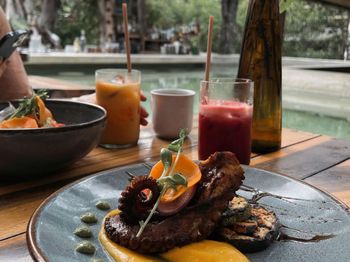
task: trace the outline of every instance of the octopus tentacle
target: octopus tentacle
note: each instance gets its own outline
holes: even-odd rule
[[[119,200],[119,204],[118,208],[120,211],[120,217],[123,222],[131,224],[138,224],[138,221],[145,219],[148,215],[153,206],[158,198],[160,193],[158,185],[155,179],[145,176],[135,177],[127,187],[122,193]]]
[[[142,187],[130,190],[129,187],[134,188],[136,182],[132,182],[122,194],[120,202],[124,210],[124,214],[107,217],[104,224],[105,231],[108,238],[117,243],[130,249],[143,253],[157,253],[164,252],[176,246],[181,246],[207,238],[215,229],[218,225],[224,211],[240,186],[244,177],[244,172],[234,154],[227,152],[219,152],[214,154],[206,161],[199,164],[202,174],[201,181],[198,183],[196,195],[189,205],[176,214],[156,221],[150,222],[145,229],[141,236],[136,237],[139,228],[138,224],[127,222],[128,218],[131,213],[134,218],[138,216],[132,212],[136,211],[128,205],[128,195],[127,191],[140,192]],[[146,178],[135,178],[135,181],[142,180]]]

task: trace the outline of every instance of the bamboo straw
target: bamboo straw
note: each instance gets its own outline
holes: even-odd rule
[[[207,47],[207,57],[205,71],[205,76],[204,80],[207,81],[209,81],[210,70],[211,64],[211,60],[212,42],[212,35],[214,18],[215,17],[211,16],[209,18],[208,30]]]
[[[127,9],[127,5],[128,4],[124,3],[122,5],[123,18],[124,28],[125,47],[125,49],[127,57],[127,64],[128,72],[130,73],[132,69],[131,63],[130,48],[130,44],[128,28],[128,18]]]

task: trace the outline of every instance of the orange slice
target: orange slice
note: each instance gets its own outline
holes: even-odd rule
[[[0,128],[38,128],[38,126],[36,120],[30,117],[21,117],[19,118],[15,118],[3,121],[0,124]]]
[[[179,185],[176,190],[171,188],[167,190],[161,199],[161,202],[168,202],[172,201],[176,199],[183,194],[186,190],[194,185],[200,181],[201,177],[201,172],[197,164],[196,164],[189,158],[182,154],[181,154],[174,170],[173,174],[178,173],[186,177],[187,181],[187,187]],[[150,175],[152,178],[157,179],[160,177],[163,171],[164,167],[161,161],[160,161],[155,164],[151,170]],[[173,155],[173,165],[177,156]],[[167,176],[172,168],[170,167],[168,171]]]
[[[42,99],[38,96],[36,96],[36,100],[39,110],[39,115],[38,124],[41,126],[43,126],[46,122],[49,117],[52,118],[53,118],[52,114],[49,109],[47,109]]]

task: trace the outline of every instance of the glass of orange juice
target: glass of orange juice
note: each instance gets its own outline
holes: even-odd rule
[[[140,92],[141,72],[137,70],[133,70],[129,72],[125,69],[100,69],[95,72],[96,86],[96,96],[97,104],[105,108],[107,112],[107,124],[100,141],[100,145],[107,148],[126,148],[137,144],[139,138],[140,128]]]

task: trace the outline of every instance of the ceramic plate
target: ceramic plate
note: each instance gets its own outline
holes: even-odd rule
[[[283,241],[277,241],[264,251],[247,255],[251,261],[333,261],[342,262],[349,261],[350,255],[350,217],[349,210],[343,205],[327,194],[302,182],[277,174],[245,166],[246,171],[244,184],[266,192],[290,198],[263,197],[259,202],[275,212],[283,225],[282,232],[293,238],[311,239],[316,235],[327,236],[328,239],[317,242]],[[83,213],[91,211],[97,214],[100,223],[101,222],[107,211],[101,211],[94,206],[97,201],[103,199],[109,201],[112,207],[116,209],[119,195],[128,183],[126,172],[128,171],[136,175],[143,175],[149,172],[149,166],[144,164],[139,164],[110,170],[83,179],[67,186],[50,196],[35,212],[28,226],[27,237],[28,246],[34,260],[55,262],[84,261],[89,261],[93,258],[100,258],[104,261],[113,261],[103,249],[99,243],[97,237],[100,226],[99,222],[91,227],[94,235],[92,241],[98,249],[93,256],[80,254],[73,249],[81,239],[73,234],[74,229],[81,224],[79,217]],[[238,193],[247,197],[252,197],[250,192],[240,190]]]

